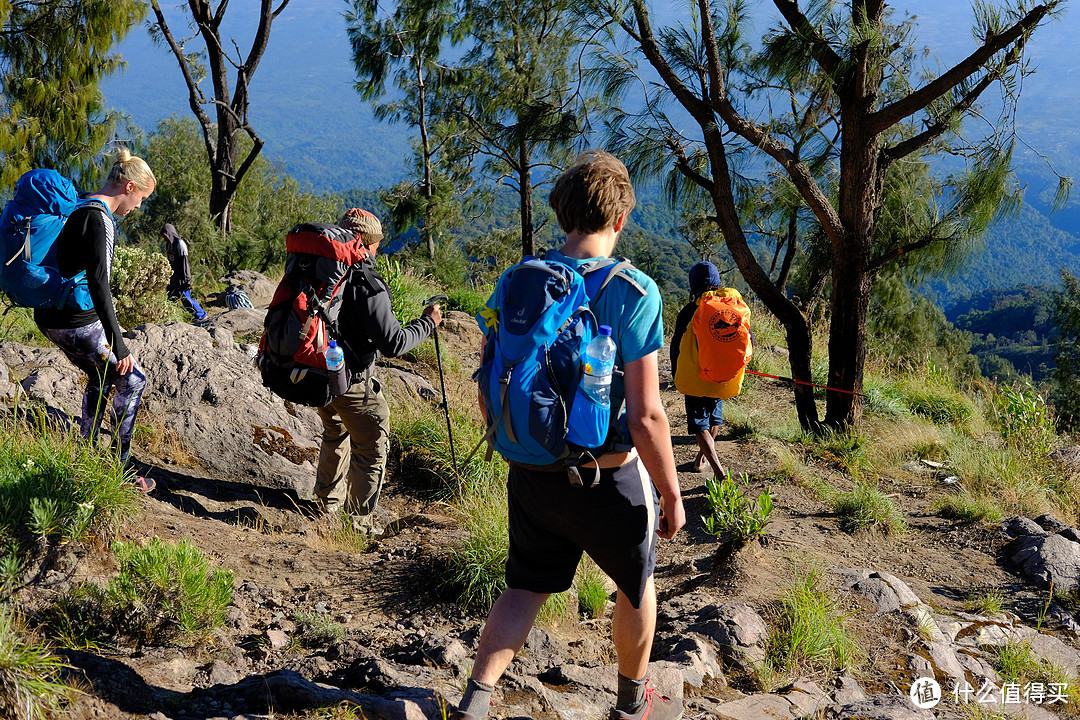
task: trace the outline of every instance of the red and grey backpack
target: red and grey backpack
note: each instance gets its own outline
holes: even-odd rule
[[[264,331],[257,360],[264,385],[279,396],[292,402],[320,408],[333,400],[325,360],[325,351],[330,338],[345,346],[338,334],[338,316],[342,301],[342,290],[353,268],[373,268],[372,260],[358,233],[328,223],[306,223],[292,227],[287,236],[285,273],[276,290],[264,320]]]

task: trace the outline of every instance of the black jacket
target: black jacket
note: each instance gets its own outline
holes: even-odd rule
[[[434,320],[427,316],[418,317],[402,327],[391,311],[392,297],[388,286],[369,261],[351,271],[342,294],[342,304],[338,317],[338,336],[342,342],[348,367],[353,371],[353,382],[357,382],[379,353],[387,357],[399,356],[416,347],[428,337],[435,328]]]

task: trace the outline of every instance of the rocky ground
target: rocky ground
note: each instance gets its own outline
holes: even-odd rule
[[[698,517],[705,514],[704,477],[690,468],[695,449],[685,431],[681,397],[665,381],[664,400],[670,416],[689,525],[672,541],[660,544],[657,576],[661,615],[653,657],[655,681],[666,694],[685,697],[687,718],[976,718],[974,711],[1005,710],[1019,717],[1068,717],[1075,708],[1049,694],[1010,704],[989,661],[989,649],[1011,638],[1030,641],[1034,651],[1077,675],[1077,627],[1066,611],[1046,611],[1049,594],[1039,584],[1062,569],[1025,568],[1054,535],[1072,542],[1065,526],[1014,523],[990,527],[953,525],[931,513],[928,506],[944,491],[938,471],[913,465],[904,477],[881,478],[881,486],[903,510],[911,531],[900,537],[841,532],[836,516],[811,491],[795,483],[773,484],[777,503],[764,541],[743,550],[724,572],[713,572],[716,539],[704,533]],[[155,493],[143,499],[139,520],[122,528],[120,540],[189,539],[215,564],[235,573],[235,591],[227,626],[201,647],[102,648],[64,653],[86,694],[69,709],[68,717],[173,720],[298,716],[342,702],[358,705],[368,718],[440,717],[442,704],[458,701],[484,617],[458,608],[441,584],[451,550],[462,536],[450,509],[398,476],[389,477],[383,503],[398,520],[364,552],[346,553],[330,545],[301,493],[214,468],[198,470],[142,452],[159,484]],[[492,717],[603,718],[615,696],[608,617],[584,622],[569,618],[534,631],[500,687]],[[844,676],[811,671],[779,693],[758,692],[749,666],[761,655],[770,608],[795,575],[817,568],[867,653],[860,666]],[[766,443],[720,435],[717,453],[736,474],[749,473],[755,492],[762,490],[777,461]],[[112,569],[100,547],[69,550],[30,604],[78,579],[106,578]],[[325,644],[307,644],[293,621],[298,611],[325,615],[348,630],[344,638]],[[917,677],[933,677],[944,688],[942,701],[932,709],[918,710],[907,695]],[[985,618],[965,612],[965,601],[973,592],[1001,591],[1007,612]],[[965,681],[977,690],[992,682],[999,691],[964,709],[948,689]],[[754,393],[756,404],[787,405],[788,390],[762,385]],[[462,352],[461,377],[471,370],[463,341],[447,333],[450,352]],[[15,368],[15,350],[0,347],[0,359]],[[438,376],[420,369],[437,388]]]

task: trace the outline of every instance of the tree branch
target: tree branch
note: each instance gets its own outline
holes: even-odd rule
[[[991,37],[978,49],[932,81],[902,98],[868,115],[868,133],[880,134],[900,121],[924,109],[936,99],[974,73],[996,54],[1022,38],[1039,24],[1058,3],[1054,2],[1034,7],[1020,20],[1002,33]]]
[[[180,69],[189,92],[189,105],[193,113],[199,121],[209,162],[213,167],[215,151],[211,135],[212,122],[201,106],[205,99],[192,74],[182,47],[175,39],[160,8],[158,0],[151,0],[151,6],[157,19],[159,29],[179,63]]]
[[[831,47],[828,42],[811,22],[798,8],[797,2],[790,0],[773,0],[774,4],[795,33],[811,44],[814,59],[828,75],[835,76],[842,64],[842,60]]]

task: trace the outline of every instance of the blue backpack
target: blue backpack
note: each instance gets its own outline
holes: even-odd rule
[[[487,440],[489,459],[493,449],[510,461],[537,466],[565,463],[573,484],[582,484],[578,466],[600,456],[608,442],[596,447],[584,447],[569,440],[567,423],[582,375],[582,353],[597,331],[597,322],[589,306],[590,299],[596,299],[611,280],[618,275],[634,285],[644,296],[645,290],[624,271],[631,266],[628,260],[605,259],[576,269],[558,261],[529,256],[506,271],[499,282],[495,302],[498,325],[488,333],[480,368],[474,374],[484,401],[489,426],[473,453]],[[610,420],[617,419],[623,408],[612,406]]]
[[[12,200],[7,203],[0,218],[0,288],[15,305],[37,309],[71,307],[86,310],[94,308],[83,271],[70,278],[63,277],[58,268],[56,253],[56,241],[67,218],[74,210],[86,203],[99,204],[107,214],[107,209],[99,200],[81,200],[73,182],[55,170],[35,169],[23,174],[17,182]]]

